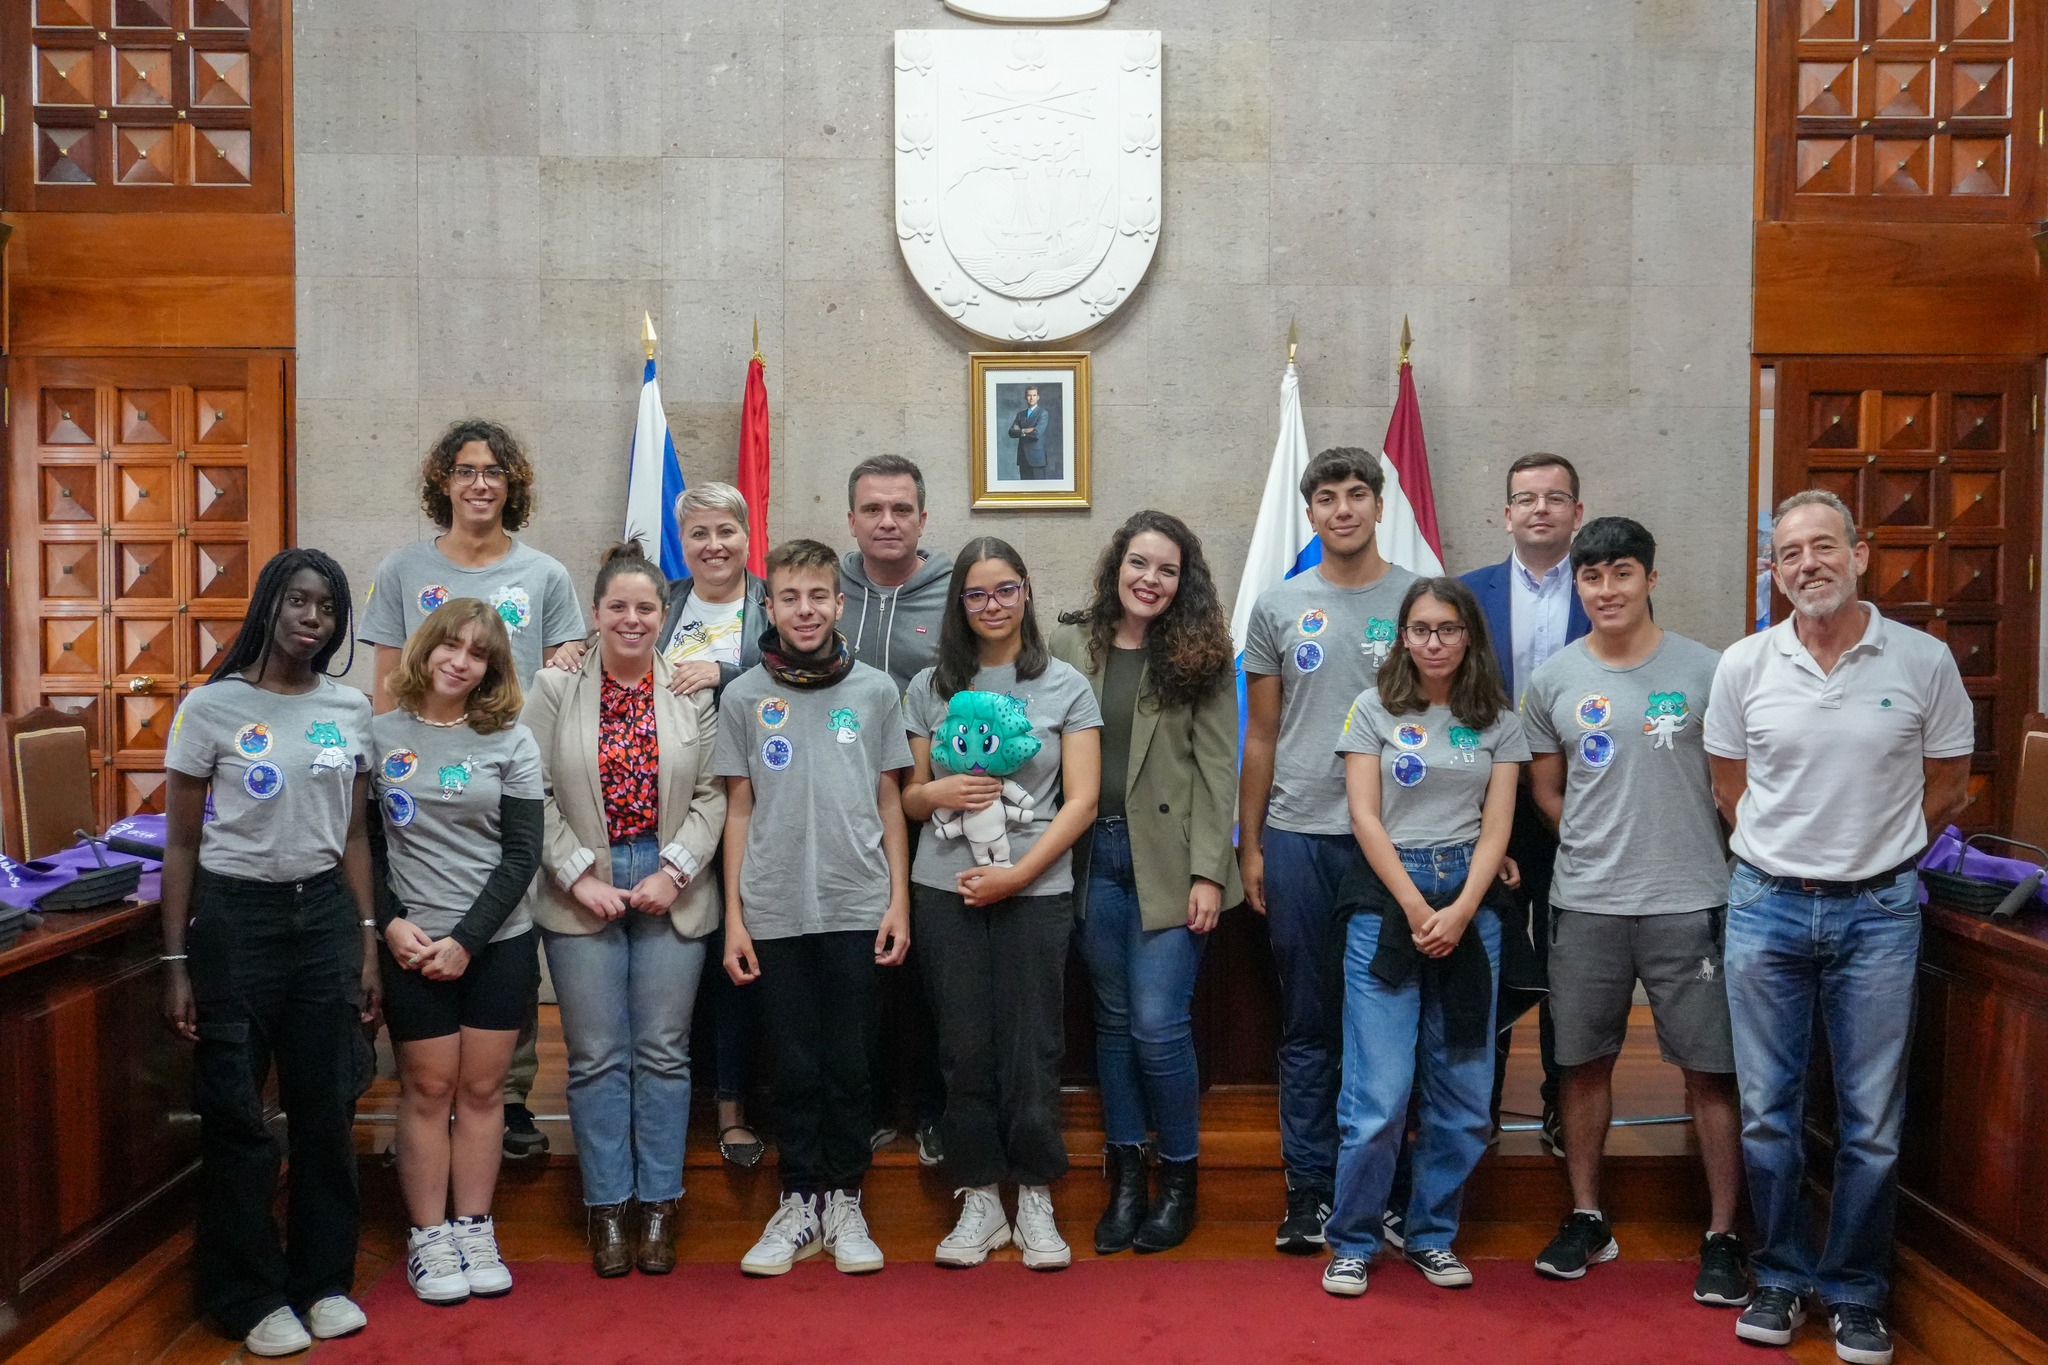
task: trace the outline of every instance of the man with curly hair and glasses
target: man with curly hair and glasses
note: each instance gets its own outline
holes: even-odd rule
[[[421,468],[421,505],[440,533],[396,548],[381,562],[363,607],[359,638],[375,647],[374,706],[379,715],[396,706],[388,683],[406,640],[437,607],[454,598],[475,597],[489,604],[507,627],[519,685],[527,689],[549,653],[585,636],[585,622],[570,575],[558,561],[513,537],[534,513],[533,469],[518,439],[497,423],[470,417],[447,427],[426,455]],[[505,1092],[505,1154],[512,1159],[544,1155],[549,1147],[526,1105],[536,1073],[537,997],[514,1054]]]

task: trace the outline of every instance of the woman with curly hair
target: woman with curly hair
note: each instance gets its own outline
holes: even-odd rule
[[[404,644],[434,610],[454,598],[483,599],[505,623],[519,686],[529,691],[547,653],[584,636],[584,622],[571,577],[557,560],[513,538],[534,514],[533,469],[519,441],[504,426],[470,417],[448,426],[430,449],[421,466],[421,505],[441,533],[394,549],[380,564],[362,613],[359,638],[375,647],[373,702],[380,716],[396,706],[389,681]],[[504,1154],[518,1159],[546,1154],[548,1145],[525,1104],[536,1074],[537,988],[515,1051],[504,1103]]]
[[[1051,642],[1052,653],[1080,670],[1097,693],[1103,717],[1101,794],[1095,822],[1075,847],[1076,912],[1082,919],[1079,944],[1092,976],[1110,1199],[1094,1233],[1097,1252],[1165,1250],[1182,1242],[1194,1224],[1200,1088],[1191,1025],[1191,1000],[1205,941],[1225,906],[1241,899],[1231,834],[1236,783],[1237,711],[1230,632],[1200,541],[1179,518],[1150,509],[1135,514],[1117,531],[1100,560],[1089,607],[1067,615]],[[1159,1194],[1148,1206],[1147,1142],[1156,1133]]]

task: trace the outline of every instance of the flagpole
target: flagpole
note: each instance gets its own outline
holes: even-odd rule
[[[752,323],[752,361],[762,363],[765,367],[765,359],[760,349],[758,319],[756,315]]]
[[[1412,341],[1408,315],[1404,314],[1397,370],[1410,365],[1410,352]]]
[[[641,339],[646,360],[653,361],[656,356],[658,339],[649,313],[644,311]]]

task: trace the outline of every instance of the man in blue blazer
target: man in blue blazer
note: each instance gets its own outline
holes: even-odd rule
[[[1026,389],[1024,408],[1016,416],[1009,429],[1009,435],[1017,439],[1016,456],[1019,479],[1041,479],[1060,476],[1060,470],[1051,468],[1050,413],[1041,403],[1039,390],[1034,386]]]
[[[1591,627],[1572,580],[1569,551],[1583,516],[1578,473],[1568,460],[1556,454],[1537,453],[1518,458],[1508,469],[1504,525],[1515,547],[1507,560],[1462,575],[1484,612],[1507,692],[1518,708],[1531,674],[1557,650],[1588,633]],[[1533,944],[1540,960],[1548,961],[1549,886],[1557,847],[1556,835],[1537,809],[1525,787],[1518,800],[1508,853],[1521,872],[1518,899],[1528,907]],[[1562,1155],[1561,1128],[1555,1109],[1560,1073],[1554,1061],[1551,1018],[1547,998],[1539,1007],[1539,1035],[1544,1073],[1542,1131],[1553,1152]],[[1511,1035],[1506,1009],[1497,1039],[1493,1110],[1498,1117]]]

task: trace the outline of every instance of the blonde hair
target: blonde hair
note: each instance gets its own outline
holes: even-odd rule
[[[734,485],[718,482],[708,482],[687,487],[674,503],[674,514],[678,527],[691,512],[711,511],[722,512],[732,517],[743,531],[749,531],[748,510],[743,496]]]
[[[432,612],[408,639],[387,684],[394,702],[402,708],[416,713],[432,687],[428,674],[432,653],[444,643],[460,635],[465,627],[474,624],[487,657],[484,677],[470,692],[465,704],[466,721],[478,734],[492,734],[517,722],[524,702],[505,624],[493,607],[478,598],[462,597],[449,600]]]

